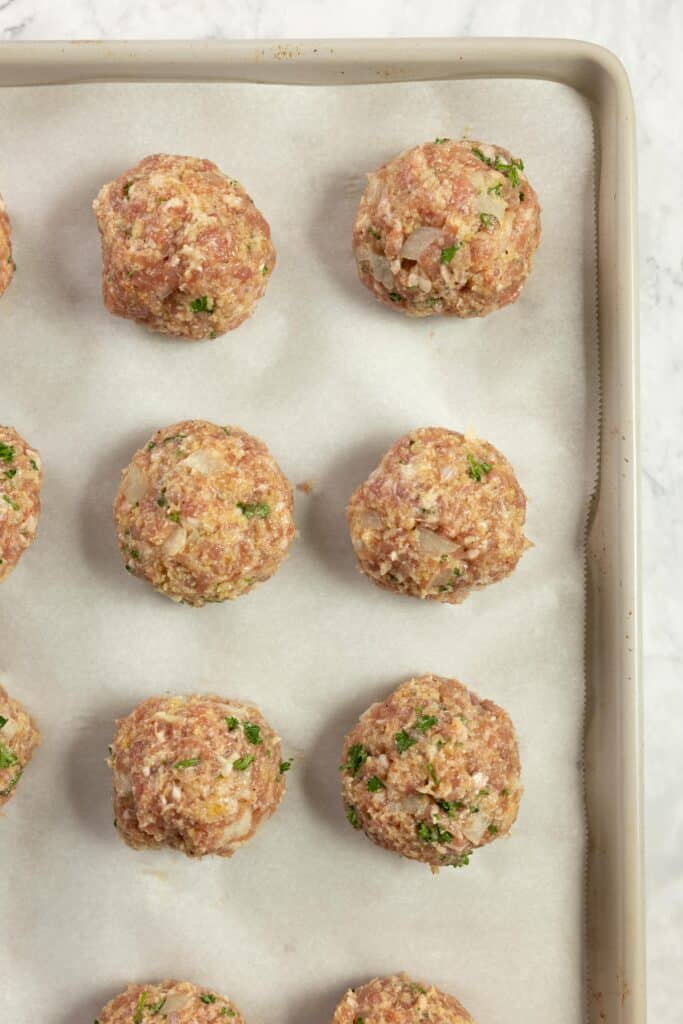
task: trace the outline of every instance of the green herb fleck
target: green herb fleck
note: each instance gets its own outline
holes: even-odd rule
[[[210,313],[214,312],[214,305],[210,306],[208,296],[205,295],[192,300],[189,304],[191,311],[197,313],[203,312]]]
[[[438,137],[434,140],[436,144],[442,144],[451,140],[447,137]]]
[[[462,247],[462,243],[457,242],[452,245],[441,250],[440,259],[440,264],[449,264],[452,260],[456,252]]]
[[[438,802],[438,806],[451,818],[456,812],[464,809],[465,805],[462,801],[449,801],[441,798]]]
[[[402,730],[396,733],[394,738],[396,747],[399,753],[403,753],[416,744],[417,740],[410,736],[405,730]]]
[[[470,860],[469,855],[463,854],[458,856],[452,861],[450,866],[457,868],[463,867],[468,865]]]
[[[7,718],[1,715],[0,716],[0,729],[2,729],[7,722],[8,720]]]
[[[262,275],[265,276],[268,274],[269,269],[268,265],[264,264],[261,271]]]
[[[166,1002],[166,996],[164,996],[156,1005],[150,1008],[150,1012],[152,1015],[156,1015],[160,1013],[162,1009]]]
[[[494,215],[485,212],[481,212],[479,216],[482,226],[487,228],[493,225],[497,219]]]
[[[147,448],[149,451],[153,450],[156,446],[155,442],[152,441],[148,443]]]
[[[438,723],[438,719],[432,715],[422,715],[417,718],[412,727],[423,733],[425,733],[432,728]]]
[[[131,188],[134,183],[133,181],[128,181],[123,187],[123,194],[128,201]]]
[[[520,202],[523,202],[525,198],[525,193],[522,191],[520,191],[519,194],[519,198]]]
[[[284,774],[290,770],[294,761],[291,757],[289,760],[283,761],[280,762],[279,769],[280,774]]]
[[[368,791],[373,792],[377,792],[382,789],[386,789],[385,783],[377,776],[375,775],[369,779],[367,783],[367,787]]]
[[[221,1008],[220,1015],[225,1016],[234,1017],[236,1012],[229,1007],[225,1006]]]
[[[204,994],[200,996],[200,1001],[205,1004],[212,1004],[216,1002],[216,996],[213,994]]]
[[[392,302],[400,302],[401,300],[401,295],[398,293],[393,291],[389,293],[389,297]]]
[[[435,786],[439,786],[439,780],[435,769],[433,764],[429,761],[427,768],[428,774],[432,780]]]
[[[236,505],[247,519],[258,518],[267,518],[271,512],[269,505],[264,503],[251,503],[237,502]]]
[[[477,795],[481,797],[482,796],[488,796],[491,792],[487,789],[483,789],[479,790]]]
[[[234,716],[230,716],[225,718],[229,731],[234,731],[240,724],[238,719]]]
[[[167,513],[167,518],[176,523],[180,523],[180,518],[181,518],[179,510],[172,510]]]
[[[23,772],[23,768],[20,768],[17,773],[6,788],[0,792],[0,796],[6,797],[9,796],[17,784]]]
[[[233,769],[237,771],[245,771],[251,764],[254,760],[254,755],[250,754],[242,757],[238,759],[233,762]]]
[[[370,226],[369,228],[368,226],[367,233],[368,233],[372,236],[377,239],[380,239],[381,235],[380,234],[374,227]]]
[[[425,842],[430,843],[445,843],[451,840],[453,837],[451,832],[442,828],[435,822],[430,822],[425,820],[417,823],[416,828],[417,835]]]
[[[491,465],[485,462],[478,462],[472,454],[467,454],[468,467],[468,474],[474,481],[481,482],[482,478],[482,474],[488,474],[492,469]]]
[[[492,194],[498,196],[502,196],[502,190],[503,186],[502,182],[498,182],[497,184],[488,188],[487,191],[488,194]]]
[[[159,496],[157,499],[157,504],[159,507],[163,507],[167,505],[166,492],[165,486],[161,491]]]
[[[7,495],[3,493],[3,500],[15,511],[19,511],[19,505],[14,501]]]
[[[17,472],[17,471],[16,467],[12,469],[6,470],[4,474],[6,478],[11,479],[15,476]]]
[[[505,797],[509,796],[509,789],[505,788],[501,790],[501,795],[505,796]]]
[[[7,747],[4,744],[0,743],[0,769],[5,769],[17,763],[17,756]]]
[[[479,807],[477,806],[472,805],[469,809],[471,814],[479,813]]]
[[[369,755],[369,751],[361,744],[354,744],[348,750],[346,762],[342,766],[342,770],[346,770],[346,773],[355,777],[365,763]]]
[[[459,577],[462,576],[462,571],[458,567],[454,567],[456,568],[453,568],[452,573],[455,577]]]
[[[30,459],[30,464],[33,469],[37,472],[39,468],[35,460],[34,459]]]
[[[347,819],[353,828],[358,830],[362,828],[362,825],[356,810],[354,806],[350,805],[347,808]]]
[[[498,833],[498,828],[497,826],[493,824],[489,824],[487,830],[490,834],[494,834]]]
[[[136,548],[131,548],[130,551],[130,555],[133,559],[140,560],[140,553],[138,549]]]
[[[182,440],[186,438],[186,435],[182,434],[172,435],[164,438],[162,443],[166,444],[174,442],[177,443]]]
[[[133,1018],[134,1024],[141,1024],[144,1007],[146,1002],[147,992],[143,991],[140,996],[137,1005]]]
[[[252,745],[258,745],[262,743],[262,740],[260,734],[260,726],[252,723],[244,723],[244,732],[247,739]]]
[[[14,458],[15,450],[14,446],[12,446],[0,441],[0,460],[6,464],[8,464],[12,462]]]
[[[200,764],[200,758],[195,757],[195,758],[182,759],[174,763],[173,766],[174,769],[184,769],[196,766]]]

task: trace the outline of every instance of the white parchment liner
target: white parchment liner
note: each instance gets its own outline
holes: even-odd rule
[[[101,85],[0,90],[0,182],[14,226],[17,277],[0,304],[0,422],[15,425],[41,452],[45,466],[44,508],[36,544],[0,591],[0,678],[32,709],[45,739],[0,823],[0,973],[5,1019],[61,1024],[88,1021],[127,981],[175,976],[213,987],[235,999],[251,1024],[325,1024],[345,987],[400,968],[454,992],[481,1024],[576,1024],[582,1017],[582,885],[584,830],[580,767],[583,697],[583,527],[595,469],[596,384],[592,140],[590,110],[575,91],[546,82],[479,82],[324,88],[217,85]],[[408,320],[379,306],[356,281],[348,240],[363,173],[414,142],[464,134],[504,145],[522,157],[543,206],[543,241],[529,285],[517,305],[482,321]],[[439,873],[380,850],[348,827],[339,800],[338,759],[343,734],[366,706],[413,673],[450,674],[509,709],[519,731],[526,791],[514,834],[475,855],[468,869]],[[313,480],[313,492],[296,496],[300,537],[280,574],[246,599],[198,610],[174,605],[124,573],[114,541],[110,507],[120,470],[154,429],[188,416],[239,424],[266,441],[292,481]],[[196,344],[160,338],[105,313],[99,295],[99,242],[90,204],[100,185],[155,150],[207,156],[243,183],[270,221],[279,259],[268,293],[250,322],[221,340]],[[344,503],[395,437],[420,424],[474,429],[509,457],[529,498],[528,534],[535,543],[512,578],[454,608],[384,594],[357,575],[345,526]],[[140,854],[123,847],[112,828],[106,756],[114,719],[151,694],[197,689],[255,700],[296,757],[287,796],[276,816],[233,860],[190,861],[172,852]]]

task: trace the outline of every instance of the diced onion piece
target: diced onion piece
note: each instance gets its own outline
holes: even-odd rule
[[[474,845],[478,844],[486,831],[489,823],[485,815],[478,813],[473,813],[469,818],[465,825],[462,826],[462,832],[468,840]]]
[[[123,481],[123,496],[126,501],[132,505],[141,500],[145,495],[149,487],[149,481],[146,475],[134,464],[127,469]]]
[[[355,526],[362,531],[371,530],[378,530],[382,528],[383,523],[381,518],[375,512],[363,512],[356,520]]]
[[[193,996],[191,993],[183,992],[173,993],[167,997],[163,1007],[163,1011],[167,1016],[167,1024],[170,1024],[170,1014],[177,1013],[186,1008],[191,1003]]]
[[[401,258],[412,260],[417,260],[423,251],[437,239],[442,235],[441,230],[433,227],[418,227],[407,238],[401,250]]]
[[[162,552],[168,556],[172,556],[178,553],[185,547],[187,536],[185,528],[181,525],[177,525],[173,531],[167,537],[162,546]]]
[[[477,212],[495,216],[498,221],[502,221],[507,208],[505,199],[492,193],[486,191],[477,195]]]
[[[439,555],[452,553],[457,550],[458,546],[454,542],[430,529],[418,525],[416,531],[420,548],[427,553]]]
[[[224,471],[226,467],[224,459],[217,453],[210,449],[198,449],[180,461],[179,465],[187,466],[205,475],[217,474]]]
[[[389,260],[385,257],[371,251],[368,254],[368,259],[370,263],[373,277],[386,288],[389,290],[393,290],[395,284]]]

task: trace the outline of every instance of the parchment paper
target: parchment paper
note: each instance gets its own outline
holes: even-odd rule
[[[595,356],[592,131],[589,109],[574,91],[546,82],[480,82],[325,88],[212,85],[104,85],[2,90],[0,182],[14,225],[17,278],[0,303],[0,422],[14,425],[41,451],[45,465],[44,504],[37,542],[0,591],[0,678],[34,713],[45,739],[0,823],[1,892],[0,999],[6,1021],[86,1024],[127,981],[183,977],[230,995],[252,1024],[325,1024],[346,987],[401,968],[457,994],[480,1024],[574,1024],[583,1018],[582,961],[584,826],[580,765],[583,698],[583,530],[595,472],[596,366]],[[522,157],[543,205],[543,242],[528,286],[517,305],[481,321],[407,320],[378,305],[356,281],[348,239],[364,173],[412,143],[463,133],[501,143]],[[342,736],[367,705],[413,674],[430,671],[455,677],[509,709],[519,733],[526,791],[513,835],[474,855],[469,868],[439,873],[381,850],[347,826],[340,803],[338,767]],[[154,429],[188,416],[241,425],[267,442],[292,482],[313,480],[312,494],[297,494],[298,542],[278,576],[245,599],[197,610],[173,604],[124,572],[115,543],[110,509],[121,469]],[[90,204],[101,184],[156,150],[206,156],[243,182],[271,223],[280,261],[266,295],[250,322],[218,341],[195,344],[161,338],[107,314],[101,305],[99,241]],[[357,573],[345,525],[345,502],[394,438],[421,424],[474,429],[508,455],[529,498],[528,534],[535,543],[511,578],[453,608],[382,593]],[[279,813],[230,861],[128,851],[113,831],[106,757],[114,720],[150,694],[209,690],[257,702],[296,759]]]

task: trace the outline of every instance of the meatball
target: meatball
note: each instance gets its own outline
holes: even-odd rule
[[[40,510],[40,491],[42,480],[42,468],[39,454],[12,427],[0,426],[0,581],[7,577],[35,538]]]
[[[350,534],[360,570],[380,587],[409,595],[454,604],[462,602],[472,590],[503,579],[511,573],[530,543],[523,534],[527,500],[508,461],[490,443],[443,428],[422,428],[405,435],[390,448],[372,474],[352,495],[347,510]]]
[[[419,1021],[425,1024],[472,1024],[472,1018],[456,998],[430,985],[413,982],[405,973],[376,979],[354,990],[349,990],[337,1007],[331,1024],[356,1024],[359,1020],[366,1024],[414,1024]]]
[[[158,1016],[159,1021],[172,1024],[225,1024],[226,1018],[233,1024],[244,1024],[244,1019],[235,1005],[228,999],[212,991],[184,981],[167,980],[158,983],[132,984],[104,1007],[97,1017],[97,1024],[144,1024]]]
[[[503,148],[469,140],[438,139],[407,150],[370,174],[354,223],[353,246],[360,278],[379,300],[413,317],[443,314],[467,317],[483,316],[516,300],[529,274],[533,255],[540,242],[540,209],[535,192],[523,173],[524,164]]]
[[[145,701],[126,717],[117,722],[109,763],[113,774],[114,820],[120,836],[130,846],[137,849],[170,846],[196,858],[209,854],[228,857],[252,837],[260,824],[274,813],[284,793],[286,764],[281,761],[280,739],[256,708],[216,695],[155,697]]]
[[[404,856],[430,864],[433,871],[442,866],[466,866],[472,851],[509,832],[517,816],[521,795],[519,754],[514,728],[507,713],[490,700],[482,700],[456,680],[428,674],[401,684],[384,702],[371,705],[345,739],[342,756],[342,792],[349,822],[380,846]]]
[[[0,194],[0,297],[9,285],[14,274],[15,266],[12,255],[11,238],[11,230],[10,223],[2,196]]]
[[[195,340],[213,338],[239,326],[252,312],[265,290],[276,261],[268,224],[240,183],[225,176],[211,160],[159,154],[148,157],[102,188],[93,205],[102,241],[104,303],[111,313],[137,321],[154,331]]]
[[[180,422],[157,431],[149,442],[135,454],[129,466],[124,470],[113,508],[118,541],[127,571],[145,580],[172,599],[196,606],[237,598],[273,575],[285,558],[295,534],[292,488],[265,445],[241,429],[198,420]]]
[[[22,774],[41,738],[39,731],[19,701],[10,697],[5,689],[0,684],[0,808],[10,799]]]

